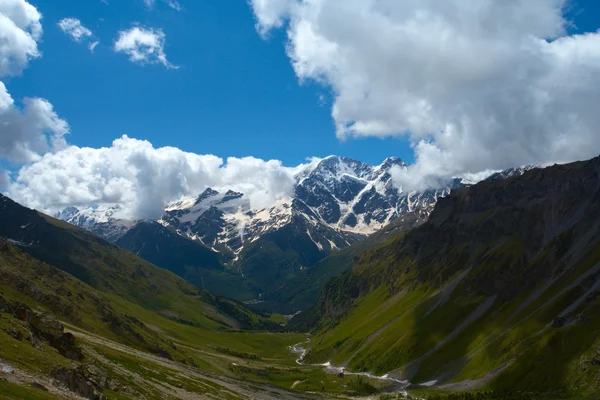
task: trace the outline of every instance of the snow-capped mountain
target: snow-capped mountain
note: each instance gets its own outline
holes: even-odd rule
[[[501,171],[493,174],[485,179],[490,181],[501,180],[509,178],[516,177],[523,175],[524,173],[538,167],[531,165],[517,168],[512,168]]]
[[[218,190],[207,188],[196,196],[182,199],[167,206],[159,219],[146,224],[126,220],[120,207],[94,207],[82,210],[71,207],[62,211],[57,217],[89,230],[203,287],[209,282],[211,291],[244,301],[257,299],[274,291],[325,257],[335,249],[345,248],[408,213],[415,212],[426,216],[432,211],[438,199],[449,194],[451,190],[472,184],[467,180],[455,179],[440,183],[439,188],[415,192],[405,192],[392,182],[393,168],[408,168],[399,158],[388,158],[382,164],[374,166],[344,157],[329,156],[301,171],[295,177],[295,187],[292,195],[264,208],[253,207],[246,194],[230,190]],[[488,179],[500,179],[523,174],[529,167],[503,171]],[[215,260],[223,269],[215,269]]]
[[[422,192],[402,193],[392,182],[390,171],[392,167],[407,168],[406,164],[397,158],[388,158],[380,166],[374,166],[344,157],[331,156],[324,159],[311,170],[305,170],[298,174],[294,197],[280,200],[273,206],[262,209],[252,209],[249,200],[241,193],[230,191],[224,193],[208,188],[196,198],[183,199],[167,207],[159,223],[176,230],[181,234],[200,241],[216,250],[223,246],[236,254],[247,244],[255,241],[264,234],[276,231],[289,224],[301,222],[307,226],[306,233],[319,249],[329,249],[347,246],[356,239],[374,232],[404,213],[419,209],[428,209],[440,197],[447,195],[451,189],[462,186],[461,180],[450,181],[444,188]],[[319,232],[312,232],[318,228]]]
[[[120,218],[119,215],[122,214],[122,208],[117,205],[108,207],[91,207],[81,210],[74,207],[69,207],[58,213],[55,217],[88,230],[113,243],[126,233],[136,222]]]
[[[289,224],[301,221],[308,227],[305,232],[317,248],[327,251],[333,248],[345,247],[358,238],[371,234],[407,212],[418,210],[431,211],[438,199],[447,195],[452,190],[471,183],[461,179],[454,179],[443,183],[440,188],[411,192],[404,192],[392,183],[392,168],[408,168],[400,158],[390,157],[377,166],[340,156],[330,156],[321,160],[318,164],[297,174],[293,197],[280,199],[275,205],[260,209],[252,208],[249,200],[244,194],[230,190],[220,192],[211,188],[206,189],[196,197],[185,198],[167,206],[163,215],[157,222],[187,238],[199,241],[216,251],[224,251],[238,254],[247,244],[252,243],[265,234],[277,231]],[[90,230],[113,243],[126,233],[135,223],[119,217],[123,212],[120,206],[87,208],[82,211],[70,206],[56,216],[73,224]],[[532,167],[511,168],[493,175],[487,179],[501,179],[521,175]]]
[[[457,179],[446,182],[439,188],[418,192],[404,192],[393,184],[391,173],[392,167],[407,168],[407,164],[398,158],[388,158],[380,166],[374,166],[343,157],[331,156],[322,160],[312,172],[299,181],[295,191],[297,199],[301,200],[309,207],[326,223],[340,230],[368,235],[383,227],[399,216],[411,211],[431,208],[439,198],[447,195],[451,190],[466,185],[462,180]]]
[[[437,199],[446,195],[453,189],[465,185],[460,179],[451,180],[439,189],[405,193],[392,183],[391,169],[395,167],[406,168],[406,164],[398,158],[387,158],[382,164],[375,166],[345,157],[328,156],[311,168],[298,173],[293,197],[281,199],[270,207],[259,209],[252,208],[249,200],[244,194],[230,190],[220,192],[209,187],[196,197],[185,198],[167,206],[164,214],[157,222],[187,238],[199,241],[216,251],[229,251],[237,255],[247,244],[252,243],[265,234],[277,231],[286,225],[300,221],[307,226],[306,235],[323,251],[347,246],[358,238],[373,233],[396,218],[410,211],[431,209]],[[88,229],[113,242],[119,239],[135,223],[119,218],[121,207],[115,206],[80,210],[70,207],[59,213],[57,217],[78,226]]]

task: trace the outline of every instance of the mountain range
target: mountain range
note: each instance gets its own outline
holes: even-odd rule
[[[269,207],[254,209],[249,199],[242,193],[231,190],[218,191],[208,187],[197,196],[182,199],[167,206],[162,216],[155,221],[132,221],[119,218],[123,210],[118,206],[88,208],[81,210],[70,206],[56,216],[76,226],[85,228],[157,265],[170,270],[199,286],[238,300],[262,305],[274,310],[289,312],[297,310],[289,302],[273,303],[280,296],[275,293],[287,284],[303,279],[307,271],[334,251],[346,248],[383,228],[399,218],[410,213],[421,213],[424,219],[432,210],[437,200],[449,194],[451,190],[470,185],[470,181],[458,178],[442,182],[434,189],[406,192],[396,186],[392,179],[393,168],[406,169],[408,165],[398,158],[387,158],[382,164],[375,166],[345,157],[330,156],[296,174],[293,196],[281,199]],[[522,174],[527,168],[506,170],[498,177]]]
[[[375,166],[344,157],[330,156],[320,161],[316,166],[306,168],[295,175],[294,196],[280,200],[273,206],[259,209],[253,208],[245,194],[229,190],[221,192],[208,188],[197,196],[182,199],[166,207],[163,216],[157,221],[166,227],[174,229],[181,235],[200,242],[216,251],[227,251],[236,255],[249,243],[270,232],[278,230],[291,223],[294,217],[302,217],[311,227],[319,224],[333,230],[331,239],[319,238],[313,240],[318,249],[349,245],[357,237],[363,237],[376,231],[407,212],[431,207],[439,197],[446,196],[450,190],[472,183],[465,180],[456,179],[441,183],[438,189],[405,193],[392,182],[391,168],[407,168],[406,164],[398,158],[388,158],[381,165]],[[69,207],[57,214],[58,218],[92,231],[110,241],[116,241],[136,223],[118,218],[121,206],[112,206],[80,209]]]

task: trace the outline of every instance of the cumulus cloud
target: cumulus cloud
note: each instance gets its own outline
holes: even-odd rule
[[[0,2],[0,76],[15,75],[19,75],[26,66],[29,60],[41,56],[36,44],[42,36],[42,26],[40,22],[42,16],[34,6],[24,0],[4,0]]]
[[[60,151],[46,154],[38,161],[22,167],[8,189],[8,195],[25,205],[49,212],[54,212],[68,206],[111,205],[120,204],[125,210],[126,218],[158,218],[167,204],[184,196],[197,196],[208,187],[222,191],[230,189],[246,193],[254,207],[266,206],[278,199],[293,194],[294,175],[301,169],[283,167],[280,161],[265,161],[251,157],[222,159],[212,155],[199,155],[171,147],[154,148],[150,142],[123,136],[113,142],[111,147],[97,149],[69,146]]]
[[[295,2],[288,0],[252,0],[251,2],[257,21],[257,28],[263,35],[273,28],[280,28],[284,25],[285,20],[290,14]]]
[[[24,163],[38,160],[40,155],[48,151],[59,149],[65,146],[64,136],[69,132],[68,124],[56,114],[51,103],[44,99],[36,98],[25,98],[21,105],[17,105],[2,81],[0,81],[0,157],[16,164]],[[34,6],[23,0],[5,0],[0,2],[0,78],[11,75],[20,74],[30,59],[40,56],[37,47],[37,42],[42,36],[41,15]],[[4,185],[8,177],[6,171],[0,169],[0,179]]]
[[[64,18],[58,22],[59,28],[67,35],[71,37],[77,43],[88,42],[88,48],[93,52],[94,48],[100,43],[97,41],[93,41],[94,36],[91,30],[90,30],[83,25],[79,19],[75,18]]]
[[[129,56],[130,61],[144,65],[149,64],[161,64],[168,68],[178,68],[169,62],[164,50],[165,42],[165,33],[160,29],[145,28],[137,26],[125,31],[120,31],[117,39],[114,44],[114,51],[124,53]]]
[[[0,125],[2,129],[0,136],[0,158],[7,159],[15,163],[23,163],[39,160],[40,155],[48,151],[60,149],[66,146],[64,136],[70,131],[67,122],[59,118],[52,106],[47,100],[38,98],[24,98],[22,108],[15,104],[14,100],[8,92],[3,82],[0,81]]]
[[[567,0],[496,0],[474,3],[470,0],[349,0],[342,2],[334,0],[250,0],[261,34],[275,28],[286,27],[288,35],[287,51],[299,79],[317,81],[332,88],[335,95],[332,113],[340,139],[369,136],[383,137],[408,135],[413,145],[416,161],[407,173],[397,173],[398,185],[413,186],[430,183],[444,177],[530,164],[540,164],[590,158],[600,153],[600,115],[595,106],[600,100],[600,32],[568,35],[564,12]]]

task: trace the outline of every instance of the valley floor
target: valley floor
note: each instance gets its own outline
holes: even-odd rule
[[[85,385],[90,379],[103,388],[106,399],[180,399],[184,400],[207,399],[255,399],[259,400],[276,399],[339,399],[358,398],[373,390],[385,389],[385,384],[376,380],[361,379],[329,373],[319,366],[301,366],[296,363],[297,355],[289,351],[289,346],[304,340],[305,335],[277,333],[239,333],[223,332],[223,342],[231,347],[225,349],[198,343],[173,339],[179,349],[184,349],[195,360],[201,360],[206,364],[195,366],[187,365],[113,341],[63,322],[66,332],[74,335],[87,360],[84,367],[86,378],[74,376],[70,378],[72,385]],[[53,359],[52,349],[25,350],[25,346],[30,347],[29,343],[14,340],[0,331],[0,348],[3,349],[0,373],[0,399],[104,399],[91,394],[87,397],[82,397],[66,387],[65,383],[52,378],[37,367]],[[266,357],[243,352],[249,344]],[[247,341],[244,345],[236,346],[231,336],[239,335],[240,342]],[[13,347],[14,351],[8,351],[8,346]]]

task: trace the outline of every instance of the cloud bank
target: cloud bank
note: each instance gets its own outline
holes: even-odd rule
[[[565,19],[566,0],[495,0],[476,2],[469,0],[345,0],[251,0],[260,34],[285,26],[288,34],[287,52],[299,80],[315,80],[331,88],[334,94],[332,113],[339,139],[370,136],[381,137],[409,135],[414,148],[416,163],[406,175],[398,174],[398,185],[415,186],[441,177],[523,165],[570,161],[592,157],[600,153],[600,114],[596,110],[600,97],[600,34],[596,32],[573,35],[566,34],[570,22]]]
[[[53,213],[71,205],[85,207],[96,204],[103,205],[119,204],[125,208],[129,218],[158,218],[167,204],[185,196],[198,196],[207,186],[221,191],[230,189],[242,192],[249,197],[253,207],[265,207],[280,198],[293,195],[294,174],[304,167],[286,168],[277,160],[266,161],[251,157],[222,159],[212,155],[199,155],[171,147],[154,148],[150,142],[123,136],[113,142],[111,147],[97,149],[69,146],[59,151],[46,154],[37,161],[22,167],[6,192],[15,200],[31,207]]]
[[[4,83],[0,80],[0,158],[21,169],[11,175],[0,166],[0,189],[22,204],[52,213],[67,206],[120,205],[128,218],[156,218],[161,215],[165,205],[184,196],[197,196],[207,187],[223,190],[231,189],[245,193],[254,207],[265,207],[284,197],[293,195],[294,175],[305,167],[286,168],[277,160],[266,161],[251,157],[222,159],[215,156],[189,153],[172,147],[154,148],[150,142],[124,136],[114,141],[111,147],[97,149],[69,146],[64,138],[69,132],[68,123],[59,117],[48,100],[37,98],[25,98],[19,105],[10,95]],[[40,56],[36,46],[42,35],[41,14],[27,1],[8,0],[0,4],[0,78],[21,73],[31,59]],[[114,45],[116,51],[128,54],[132,61],[142,64],[158,63],[173,68],[164,51],[165,36],[162,31],[137,27],[120,32]],[[73,17],[59,21],[58,26],[76,42],[90,41],[94,34]],[[175,1],[166,5],[178,5]]]

